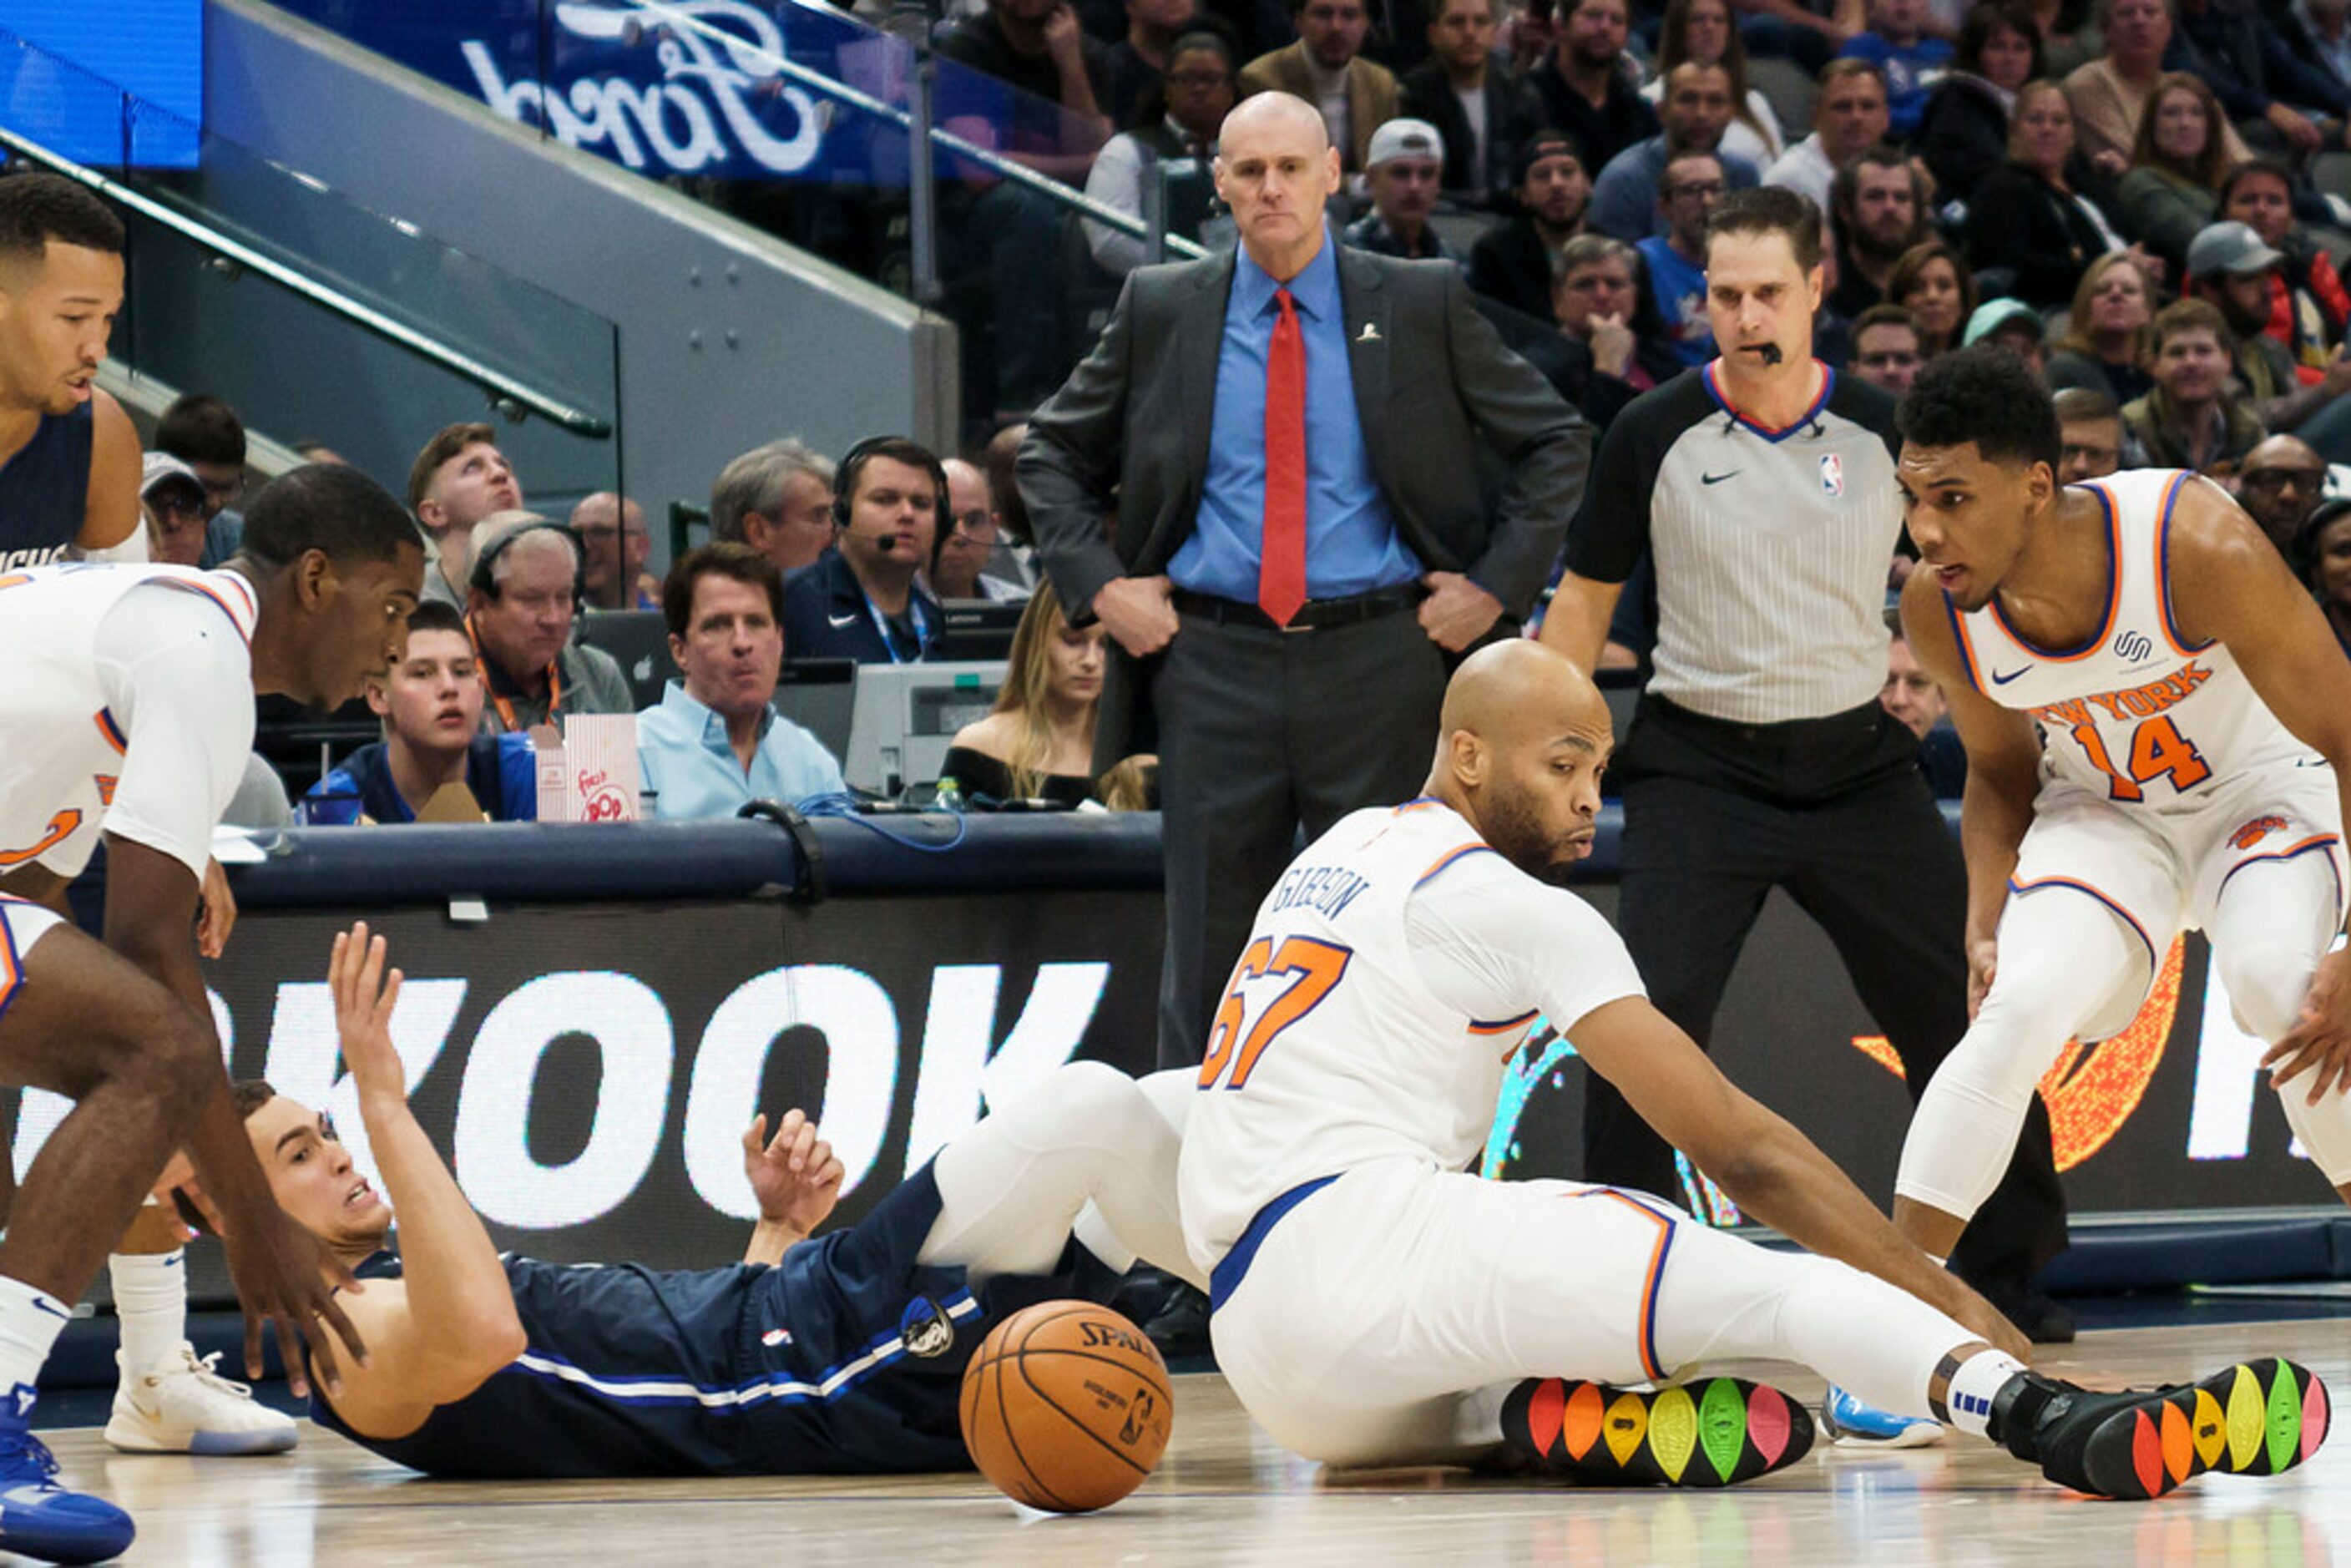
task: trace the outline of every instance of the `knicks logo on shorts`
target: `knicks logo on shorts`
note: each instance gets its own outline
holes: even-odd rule
[[[32,860],[66,839],[81,824],[82,815],[79,810],[68,809],[57,812],[49,821],[45,835],[35,843],[18,850],[0,850],[0,867],[15,866]]]
[[[93,775],[93,782],[101,803],[110,807],[119,781],[119,776],[101,774]]]
[[[2248,821],[2231,834],[2228,842],[2240,851],[2252,849],[2273,832],[2282,832],[2288,830],[2290,824],[2284,818],[2275,815],[2265,815]]]

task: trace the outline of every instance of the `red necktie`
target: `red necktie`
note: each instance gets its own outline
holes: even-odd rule
[[[1305,560],[1307,476],[1304,408],[1306,374],[1302,333],[1290,290],[1279,287],[1275,295],[1281,312],[1272,334],[1268,361],[1265,425],[1266,461],[1259,604],[1278,625],[1286,626],[1307,599]]]

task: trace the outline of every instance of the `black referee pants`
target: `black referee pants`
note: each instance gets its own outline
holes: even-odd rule
[[[1618,926],[1656,1006],[1705,1048],[1716,1010],[1744,942],[1771,889],[1781,887],[1829,935],[1860,998],[1901,1058],[1914,1104],[1966,1029],[1965,863],[1915,765],[1914,737],[1875,704],[1824,718],[1757,727],[1723,723],[1646,695],[1611,765],[1622,789],[1625,824]],[[2065,1246],[2064,1198],[2054,1170],[2047,1109],[2036,1095],[2006,1175],[1963,1236],[1951,1264],[1970,1281],[2021,1281]],[[1584,1129],[1586,1179],[1678,1196],[1672,1150],[1608,1083],[1589,1077]]]

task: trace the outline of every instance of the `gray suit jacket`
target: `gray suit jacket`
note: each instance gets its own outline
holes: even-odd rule
[[[1375,477],[1403,539],[1429,570],[1463,572],[1523,618],[1544,585],[1583,493],[1593,444],[1590,428],[1532,367],[1505,349],[1450,263],[1400,261],[1342,246],[1336,254],[1355,403]],[[1141,268],[1131,275],[1094,350],[1032,419],[1016,466],[1042,562],[1073,618],[1084,619],[1097,591],[1112,578],[1161,573],[1193,528],[1208,454],[1221,336],[1236,261],[1230,253],[1196,261]],[[1117,757],[1136,685],[1131,660],[1113,646],[1102,702],[1100,753]],[[1481,453],[1501,467],[1499,506],[1489,507]],[[1116,527],[1104,532],[1116,491]]]

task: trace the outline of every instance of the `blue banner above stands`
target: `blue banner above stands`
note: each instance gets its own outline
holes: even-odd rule
[[[655,178],[685,175],[747,181],[784,180],[903,188],[907,182],[906,133],[896,124],[789,79],[780,62],[811,69],[903,112],[914,58],[905,44],[824,8],[727,0],[413,0],[394,6],[352,0],[281,0],[286,8],[486,103],[501,116]],[[1029,147],[1059,140],[1062,115],[978,73],[941,62],[936,96],[936,121],[984,144]],[[941,175],[954,175],[956,160],[942,159]]]
[[[0,124],[73,161],[99,167],[193,168],[198,161],[203,104],[203,0],[8,0],[0,5]]]

